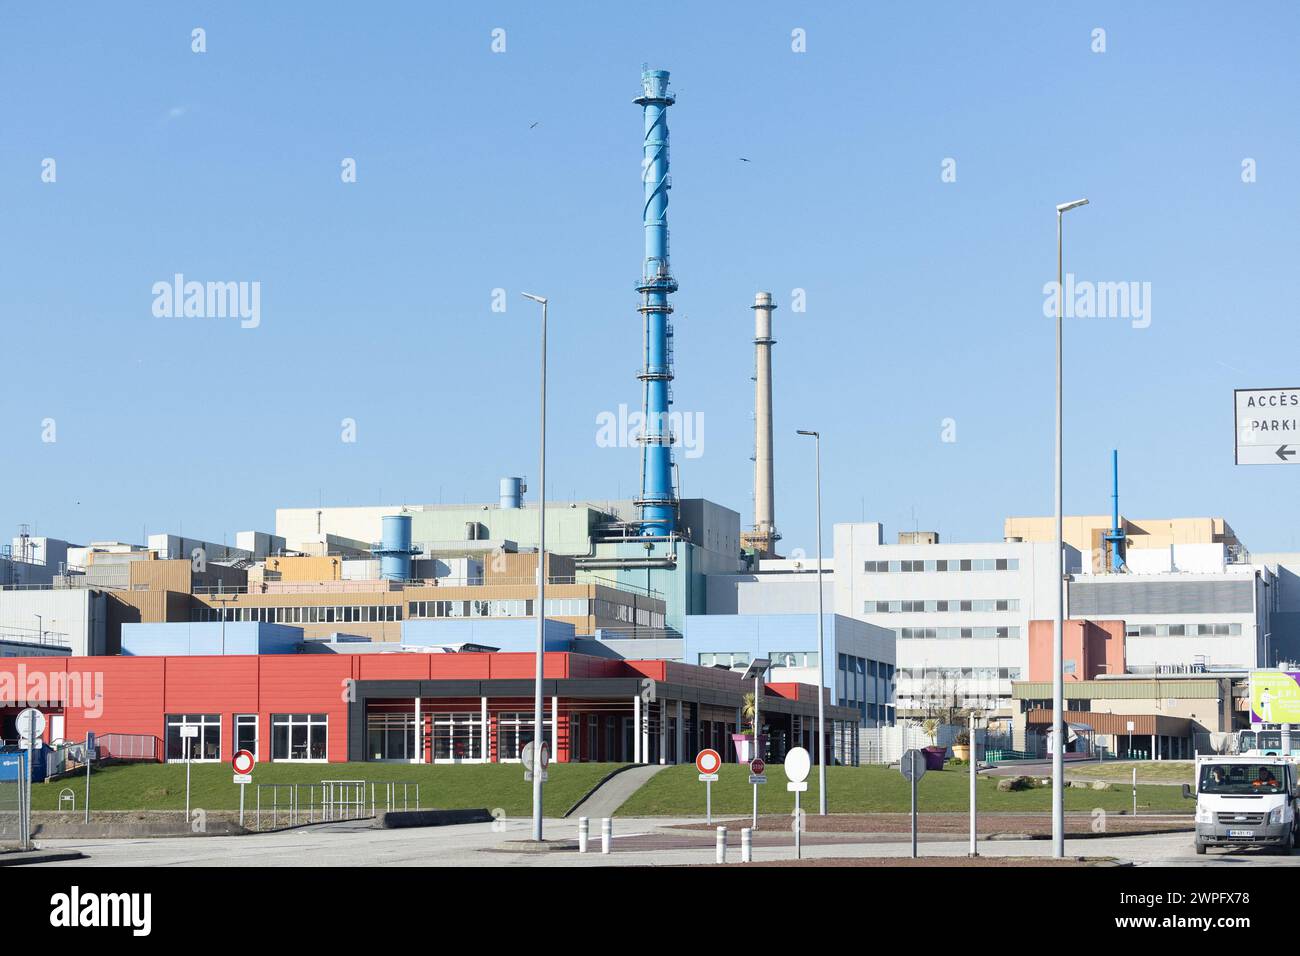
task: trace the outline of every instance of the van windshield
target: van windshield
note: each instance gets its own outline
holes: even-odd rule
[[[1198,790],[1202,793],[1217,794],[1274,794],[1286,792],[1286,768],[1281,766],[1247,763],[1206,765],[1202,767]]]

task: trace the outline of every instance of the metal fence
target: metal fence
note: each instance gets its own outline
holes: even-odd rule
[[[156,736],[111,733],[96,737],[97,752],[96,759],[149,760],[156,761],[160,759],[160,741]]]
[[[252,829],[265,830],[308,824],[373,818],[380,812],[420,809],[419,783],[402,781],[369,782],[361,780],[327,780],[316,783],[269,783],[256,785],[256,803],[253,809]]]

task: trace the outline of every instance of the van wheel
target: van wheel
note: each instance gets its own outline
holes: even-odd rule
[[[1277,849],[1277,853],[1281,855],[1288,856],[1292,855],[1295,840],[1293,832],[1289,831],[1285,840]]]
[[[1205,855],[1207,851],[1206,845],[1199,840],[1195,842],[1195,851],[1197,855]]]

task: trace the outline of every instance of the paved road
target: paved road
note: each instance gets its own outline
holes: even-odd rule
[[[599,853],[599,834],[593,834],[592,853],[581,855],[571,850],[545,853],[503,852],[496,850],[505,840],[527,839],[530,823],[522,819],[441,828],[376,830],[353,824],[332,824],[254,836],[125,840],[41,840],[41,846],[81,850],[86,859],[46,864],[52,866],[363,866],[367,865],[524,866],[565,866],[703,864],[714,862],[713,835],[702,832],[699,846],[681,846],[681,831],[665,835],[660,847],[656,837],[670,820],[616,820],[613,852],[606,857]],[[1145,866],[1300,866],[1300,855],[1281,857],[1254,851],[1225,852],[1212,850],[1205,856],[1195,856],[1187,833],[1066,840],[1067,855],[1113,857]],[[907,856],[910,848],[905,839],[895,843],[805,843],[805,857]],[[980,845],[981,853],[990,856],[1050,857],[1051,841],[991,841]],[[961,840],[923,843],[922,856],[965,856],[968,846]],[[755,848],[755,860],[792,859],[793,846],[769,845],[765,838]],[[577,834],[575,821],[547,820],[547,837],[569,841]],[[731,849],[728,862],[739,862],[739,850]]]

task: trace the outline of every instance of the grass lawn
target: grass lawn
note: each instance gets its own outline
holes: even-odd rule
[[[827,767],[828,807],[831,813],[906,812],[910,809],[910,786],[895,767]],[[655,775],[618,810],[619,816],[702,815],[705,803],[705,784],[699,782],[695,766],[673,766]],[[969,778],[965,767],[927,772],[918,785],[918,810],[933,812],[959,812],[968,809]],[[1050,812],[1051,786],[1016,792],[997,791],[997,779],[984,774],[977,779],[977,806],[983,811]],[[748,782],[748,768],[736,764],[722,767],[719,781],[713,784],[713,814],[744,814],[752,808],[752,788]],[[1067,789],[1065,795],[1066,811],[1090,811],[1099,807],[1109,811],[1132,810],[1132,794],[1129,788],[1121,787],[1107,791]],[[788,815],[794,807],[794,795],[786,790],[786,779],[780,765],[767,769],[768,783],[759,787],[759,813]],[[1138,786],[1138,811],[1191,812],[1191,802],[1182,799],[1179,788],[1160,785]],[[809,790],[801,797],[801,807],[815,811],[818,804],[817,767],[809,775]]]
[[[1137,769],[1138,782],[1194,783],[1194,761],[1114,761],[1104,763],[1088,762],[1066,764],[1067,777],[1073,777],[1093,779],[1130,781],[1133,769]]]
[[[531,812],[532,784],[524,781],[523,767],[518,764],[420,765],[373,763],[321,764],[260,763],[253,772],[254,783],[310,783],[325,780],[361,780],[378,783],[389,781],[420,783],[420,807],[503,809],[508,816],[526,816]],[[185,810],[186,770],[185,764],[114,764],[94,771],[91,777],[91,810]],[[620,764],[604,763],[551,764],[544,792],[545,814],[560,817],[604,776]],[[191,806],[211,810],[238,810],[239,794],[229,764],[192,764]],[[77,810],[84,808],[84,775],[33,786],[33,810],[57,810],[59,792],[66,786],[75,793]],[[256,802],[255,785],[249,785],[246,798],[250,807]]]

